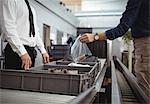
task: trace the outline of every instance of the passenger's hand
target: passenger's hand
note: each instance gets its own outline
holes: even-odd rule
[[[81,34],[80,41],[83,43],[87,43],[95,41],[94,40],[94,34],[91,34],[87,33],[82,35]]]
[[[49,63],[49,57],[48,53],[44,53],[43,55],[42,53],[43,61],[44,64]]]
[[[96,35],[87,33],[85,34],[80,37],[80,41],[83,43],[87,43],[95,41],[94,36]],[[99,38],[98,40],[102,41],[107,39],[106,34],[103,32],[102,32],[98,34]]]
[[[30,66],[31,68],[32,63],[31,59],[28,53],[25,54],[21,56],[22,63],[21,67],[26,70],[29,70]]]

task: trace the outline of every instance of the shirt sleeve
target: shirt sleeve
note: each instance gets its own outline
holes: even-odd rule
[[[39,50],[40,50],[41,54],[47,53],[46,52],[46,50],[45,50],[43,42],[41,38],[40,37],[39,33],[37,34],[35,35],[37,35],[36,40],[36,45]]]
[[[121,36],[124,35],[133,24],[136,18],[140,8],[140,6],[143,0],[129,0],[127,4],[125,12],[123,14],[121,20],[120,18],[120,22],[117,27],[114,28],[106,31],[105,33],[108,39],[112,40]]]
[[[44,45],[39,33],[39,29],[37,24],[37,20],[36,13],[35,9],[32,7],[33,12],[34,16],[34,24],[36,25],[34,25],[36,28],[36,35],[35,33],[36,39],[36,46],[41,53],[42,54],[47,53],[44,47]]]
[[[11,46],[14,52],[18,53],[19,56],[21,56],[26,53],[27,53],[27,52],[19,38],[18,33],[17,35],[16,24],[17,26],[16,21],[17,12],[16,7],[17,9],[16,5],[16,1],[14,0],[3,0],[2,8],[3,16],[2,14],[3,24],[3,28],[5,37],[8,42]]]

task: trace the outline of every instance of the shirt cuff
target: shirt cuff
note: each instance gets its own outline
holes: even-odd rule
[[[40,50],[42,55],[43,54],[48,52],[44,49],[46,48],[42,48]]]
[[[25,46],[22,46],[18,49],[20,50],[17,52],[20,57],[28,52],[26,50],[24,47]]]
[[[115,37],[111,35],[111,34],[110,30],[109,30],[105,32],[107,39],[111,40],[115,39]]]
[[[105,33],[104,32],[100,32],[102,33],[99,33],[99,40],[107,40],[107,37]]]

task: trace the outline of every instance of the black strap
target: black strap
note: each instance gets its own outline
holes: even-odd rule
[[[29,34],[30,38],[32,33],[33,37],[35,36],[35,32],[34,23],[33,14],[30,6],[28,0],[25,0],[26,3],[29,11],[29,15],[30,29]]]

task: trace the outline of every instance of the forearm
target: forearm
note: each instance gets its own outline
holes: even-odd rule
[[[122,15],[121,20],[120,18],[120,22],[117,27],[114,28],[106,31],[105,33],[108,39],[112,40],[119,37],[124,35],[128,30],[128,29],[132,27],[136,19],[141,5],[143,0],[128,0],[128,2],[126,8],[126,9]]]
[[[106,32],[100,32],[99,34],[98,32],[100,42],[102,40],[106,40],[107,38],[106,34],[104,33]]]
[[[129,27],[128,25],[124,24],[119,24],[118,26],[112,29],[106,31],[105,34],[107,38],[108,39],[112,40],[122,36],[128,31]]]
[[[18,35],[17,30],[16,18],[17,14],[16,9],[16,2],[12,0],[5,0],[4,2],[3,0],[2,11],[3,11],[2,14],[3,12],[2,16],[3,24],[2,23],[3,27],[3,32],[6,39],[9,43],[14,52],[18,53],[19,56],[21,56],[26,53],[27,53]]]
[[[129,27],[122,24],[121,26],[121,24],[119,25],[115,28],[108,30],[105,32],[103,32],[99,33],[99,40],[104,40],[108,39],[112,40],[117,38],[123,35],[128,31]]]
[[[44,47],[43,41],[41,39],[39,35],[40,34],[37,34],[36,41],[36,45],[38,49],[39,49],[41,54],[47,53]]]
[[[49,62],[49,56],[44,47],[44,45],[39,35],[39,33],[37,37],[36,36],[37,47],[40,51],[42,55],[43,59],[43,63],[45,64]]]
[[[17,53],[20,57],[25,54],[27,53],[27,52],[23,45],[20,41],[20,40],[15,37],[17,36],[10,36],[12,37],[6,37],[6,39],[10,45],[13,51]],[[6,35],[8,36],[8,34]]]

